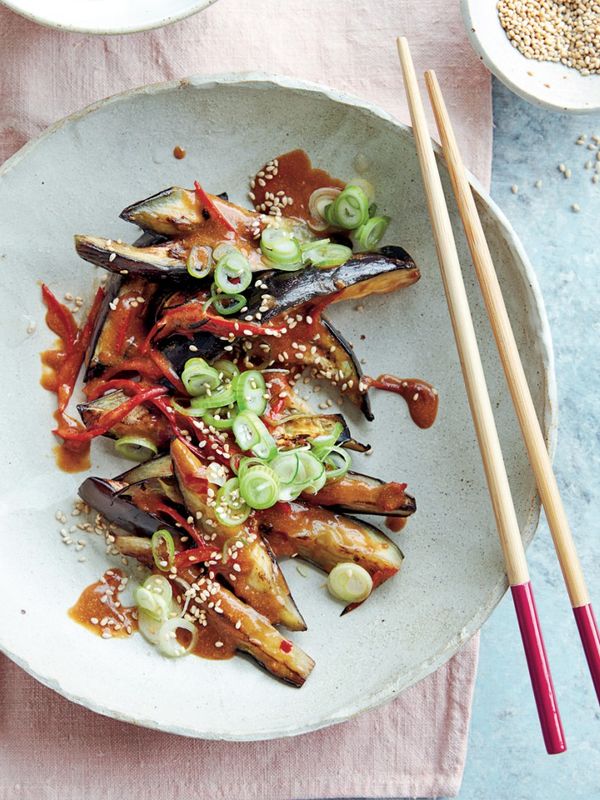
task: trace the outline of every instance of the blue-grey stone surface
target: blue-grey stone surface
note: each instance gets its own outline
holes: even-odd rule
[[[600,609],[600,297],[600,182],[592,183],[598,152],[587,147],[594,135],[600,136],[600,114],[572,116],[540,109],[520,99],[496,81],[494,88],[494,150],[492,195],[511,220],[526,249],[539,278],[553,334],[559,399],[559,429],[555,468],[597,613]],[[549,757],[544,752],[510,599],[506,597],[482,630],[480,664],[475,697],[467,762],[460,800],[598,800],[600,796],[600,709],[595,697],[546,525],[543,520],[529,552],[530,567],[568,744],[567,754]],[[570,179],[558,170],[560,163],[572,171]],[[587,136],[585,145],[575,145],[581,133]],[[585,169],[585,161],[593,161],[592,169]],[[582,210],[571,210],[574,203]]]

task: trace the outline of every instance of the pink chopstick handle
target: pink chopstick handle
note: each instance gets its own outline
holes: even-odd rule
[[[573,608],[573,611],[593,682],[599,702],[600,702],[600,636],[591,603],[583,606]]]
[[[525,583],[511,586],[512,594],[519,625],[538,713],[547,752],[552,755],[566,751],[566,744],[543,639],[531,585],[529,581]]]

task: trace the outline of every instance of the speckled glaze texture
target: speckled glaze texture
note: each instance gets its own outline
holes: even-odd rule
[[[0,585],[0,639],[3,650],[36,677],[68,697],[105,714],[170,731],[204,738],[255,739],[295,734],[338,722],[386,701],[442,664],[479,628],[506,589],[503,564],[462,381],[432,240],[411,132],[383,114],[336,93],[283,79],[240,76],[188,81],[139,91],[102,103],[62,123],[8,161],[0,175],[3,313],[17,343],[0,342],[2,361],[13,365],[3,388],[3,413],[12,419],[26,392],[36,413],[23,415],[7,435],[1,468],[3,523],[12,528],[14,569]],[[104,546],[88,547],[84,565],[61,545],[53,512],[69,506],[81,477],[56,472],[51,454],[50,415],[53,399],[39,388],[38,352],[52,340],[44,330],[37,281],[41,276],[59,292],[89,295],[92,271],[73,254],[72,233],[97,233],[128,240],[136,235],[116,214],[127,204],[174,183],[188,185],[198,177],[210,192],[227,190],[235,201],[244,201],[248,175],[273,155],[301,145],[319,163],[347,180],[354,176],[353,160],[360,151],[370,164],[366,176],[376,185],[379,207],[394,218],[386,240],[403,244],[422,269],[422,281],[407,291],[366,300],[364,314],[343,303],[331,311],[333,320],[367,360],[369,372],[424,376],[440,389],[441,405],[438,423],[427,432],[413,426],[397,397],[375,396],[376,425],[368,425],[351,409],[344,409],[359,438],[373,443],[374,456],[356,458],[357,469],[390,478],[409,479],[420,509],[400,539],[406,558],[402,574],[379,589],[370,602],[343,618],[325,592],[322,575],[311,569],[303,578],[290,562],[283,567],[310,629],[294,638],[316,659],[318,667],[300,692],[279,684],[241,658],[221,665],[197,659],[163,660],[141,638],[107,643],[71,623],[64,613],[84,585],[99,577],[106,565]],[[479,195],[478,201],[540,417],[551,439],[555,407],[551,347],[537,283],[520,246],[499,210]],[[531,541],[539,513],[531,474],[489,328],[473,278],[466,280],[524,540]],[[107,444],[99,442],[92,455],[95,474],[112,474],[120,469]],[[184,161],[173,160],[172,149],[178,139],[195,144]],[[52,592],[22,594],[22,586],[51,586]],[[31,219],[36,236],[22,237],[22,220]],[[457,240],[468,275],[471,264],[461,235]],[[189,684],[210,685],[212,692],[190,695]],[[25,332],[29,318],[38,321],[38,332],[29,338]],[[119,664],[120,681],[105,680]]]
[[[492,195],[500,203],[525,244],[541,284],[553,334],[561,418],[554,466],[596,611],[600,602],[600,539],[598,521],[600,502],[600,451],[597,443],[600,426],[600,375],[598,370],[600,303],[600,272],[598,268],[598,215],[600,211],[600,184],[594,185],[582,164],[594,154],[574,144],[580,134],[600,134],[600,113],[578,118],[533,107],[496,82],[493,89],[495,130]],[[537,734],[534,706],[510,599],[505,598],[481,632],[480,666],[475,694],[468,757],[459,800],[565,800],[592,800],[600,796],[600,711],[546,524],[544,520],[528,553],[532,580],[568,744],[567,753],[549,759]],[[572,178],[566,181],[556,167],[562,162],[572,169]],[[576,215],[569,208],[576,201],[582,210]],[[518,195],[511,194],[511,185],[519,185]],[[538,190],[533,184],[541,179],[544,185]]]

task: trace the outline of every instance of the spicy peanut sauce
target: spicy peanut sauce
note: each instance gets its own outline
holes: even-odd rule
[[[343,188],[344,184],[323,170],[313,168],[308,155],[302,150],[294,150],[273,160],[257,173],[251,184],[250,196],[257,211],[268,212],[275,205],[283,216],[291,216],[304,220],[310,219],[309,198],[314,190],[326,186]],[[123,575],[117,569],[109,571],[98,581],[87,587],[69,613],[73,619],[99,635],[108,630],[111,637],[128,636],[138,628],[133,609],[122,606],[119,597],[123,584]],[[438,392],[427,382],[416,379],[405,379],[385,374],[377,378],[363,377],[365,386],[399,394],[406,402],[412,419],[419,428],[428,428],[435,422],[438,405]],[[101,335],[106,338],[107,361],[117,365],[127,349],[127,358],[135,357],[143,336],[142,313],[134,310],[129,302],[123,302],[118,313],[119,322]],[[235,653],[235,643],[209,624],[205,627],[199,627],[198,641],[193,652],[201,657],[218,659],[229,658]],[[54,448],[57,464],[62,471],[75,472],[90,468],[89,443],[64,442]],[[59,337],[55,346],[41,353],[43,368],[41,385],[49,391],[58,393],[58,378],[60,367],[68,355]],[[238,212],[229,206],[228,215],[238,236],[247,231],[247,220],[243,212]],[[204,230],[191,235],[189,244],[213,240],[216,233],[210,220]],[[386,524],[390,530],[400,531],[408,521],[401,517],[387,517]],[[174,158],[183,159],[187,152],[177,145],[173,151]],[[46,315],[48,327],[56,332],[52,311]],[[57,410],[54,417],[60,422],[64,416]],[[66,313],[71,313],[65,305],[61,307]]]

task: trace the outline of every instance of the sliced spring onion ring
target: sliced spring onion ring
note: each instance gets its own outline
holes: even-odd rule
[[[250,410],[259,416],[265,412],[267,405],[267,393],[266,384],[263,375],[257,370],[249,370],[241,373],[237,379],[235,389],[235,398],[240,411]]]
[[[161,597],[167,605],[170,604],[173,597],[173,593],[171,585],[163,575],[153,574],[146,578],[143,584],[143,587],[153,593]]]
[[[214,271],[214,278],[217,288],[226,294],[231,295],[238,294],[244,291],[250,285],[252,278],[252,273],[249,261],[240,251],[233,249],[223,255],[218,261]]]
[[[385,233],[390,222],[390,217],[386,216],[381,216],[377,217],[372,217],[355,231],[355,240],[360,247],[366,250],[371,250],[378,245]]]
[[[197,357],[188,359],[185,364],[181,376],[182,381],[189,395],[193,397],[205,395],[207,392],[217,388],[220,382],[219,373],[202,358]]]
[[[163,619],[154,617],[151,613],[138,604],[138,626],[141,633],[151,644],[158,644],[158,637],[160,629],[163,623]]]
[[[159,529],[152,535],[151,542],[153,559],[156,567],[162,571],[168,571],[173,565],[175,553],[175,548],[172,534],[167,530],[163,529]],[[166,551],[166,559],[165,556],[165,549]]]
[[[358,186],[349,184],[326,210],[327,219],[338,227],[349,230],[353,230],[364,224],[369,218],[369,210],[370,201],[364,190]]]
[[[220,359],[216,361],[212,365],[219,373],[220,379],[223,381],[231,381],[240,374],[240,371],[234,363],[228,360]]]
[[[214,510],[216,518],[221,524],[232,527],[242,524],[247,518],[251,512],[250,508],[244,501],[240,493],[240,487],[238,478],[231,478],[217,492]]]
[[[324,245],[319,245],[304,251],[303,255],[305,262],[309,262],[319,268],[329,268],[341,265],[347,262],[353,256],[352,249],[344,245],[333,243],[329,243]]]
[[[232,404],[235,398],[234,388],[231,383],[227,383],[208,390],[203,396],[193,397],[190,403],[191,408],[204,410],[218,408]]]
[[[297,451],[289,451],[281,453],[270,462],[270,466],[279,478],[281,486],[290,486],[295,484],[296,479],[300,467],[300,463]]]
[[[326,449],[325,454],[328,454],[331,448],[335,445],[344,429],[344,427],[342,423],[338,421],[334,425],[332,429],[329,433],[319,435],[312,440],[311,445],[313,452],[317,458],[321,457],[322,452]]]
[[[134,594],[134,599],[138,609],[142,610],[154,619],[159,621],[166,619],[172,603],[172,589],[168,581],[163,577],[159,575],[150,575],[141,586],[136,587]]]
[[[250,507],[256,509],[265,509],[271,507],[277,502],[279,494],[279,480],[274,471],[265,465],[257,465],[251,467],[245,471],[243,477],[239,479],[239,486],[240,492],[243,498]]]
[[[213,409],[214,413],[207,410],[202,415],[203,422],[217,430],[227,430],[232,428],[236,413],[233,406],[227,406]]]
[[[351,465],[351,458],[349,453],[341,447],[333,446],[323,460],[326,470],[326,476],[327,480],[336,480],[346,475]]]
[[[123,436],[115,441],[115,448],[118,454],[123,457],[130,460],[139,462],[144,461],[156,455],[158,450],[153,441],[145,437],[131,436]]]
[[[341,192],[340,188],[328,187],[322,187],[313,191],[309,199],[309,211],[313,219],[309,221],[309,225],[315,230],[324,230],[329,226],[325,214],[326,208],[334,202]]]
[[[203,245],[194,245],[191,249],[187,259],[186,265],[188,273],[194,278],[201,279],[205,277],[212,271],[213,265],[213,259],[210,247]]]
[[[327,582],[327,586],[330,593],[335,597],[347,603],[362,602],[370,595],[373,587],[373,582],[370,574],[361,566],[354,563],[344,562],[336,565],[329,574]]]
[[[278,228],[270,227],[262,231],[260,246],[262,253],[272,266],[277,269],[293,271],[301,267],[302,263],[302,254],[300,246],[297,240],[288,233]]]
[[[168,657],[180,657],[188,654],[194,649],[198,638],[198,631],[196,626],[190,621],[181,617],[166,620],[161,626],[159,631],[157,644],[159,649],[162,654]],[[190,640],[186,646],[181,645],[177,639],[177,630],[185,630],[191,634]]]
[[[263,460],[269,460],[277,454],[277,447],[275,441],[264,424],[257,415],[257,414],[250,410],[246,410],[239,413],[235,419],[233,425],[233,432],[239,447],[243,450],[251,450],[254,455]]]
[[[213,257],[215,261],[219,261],[222,258],[228,253],[236,250],[235,246],[230,243],[224,242],[215,247],[213,251]]]
[[[244,295],[235,293],[237,294],[221,295],[216,295],[211,298],[211,301],[215,310],[222,316],[227,316],[235,314],[241,310],[246,304],[246,299]]]

